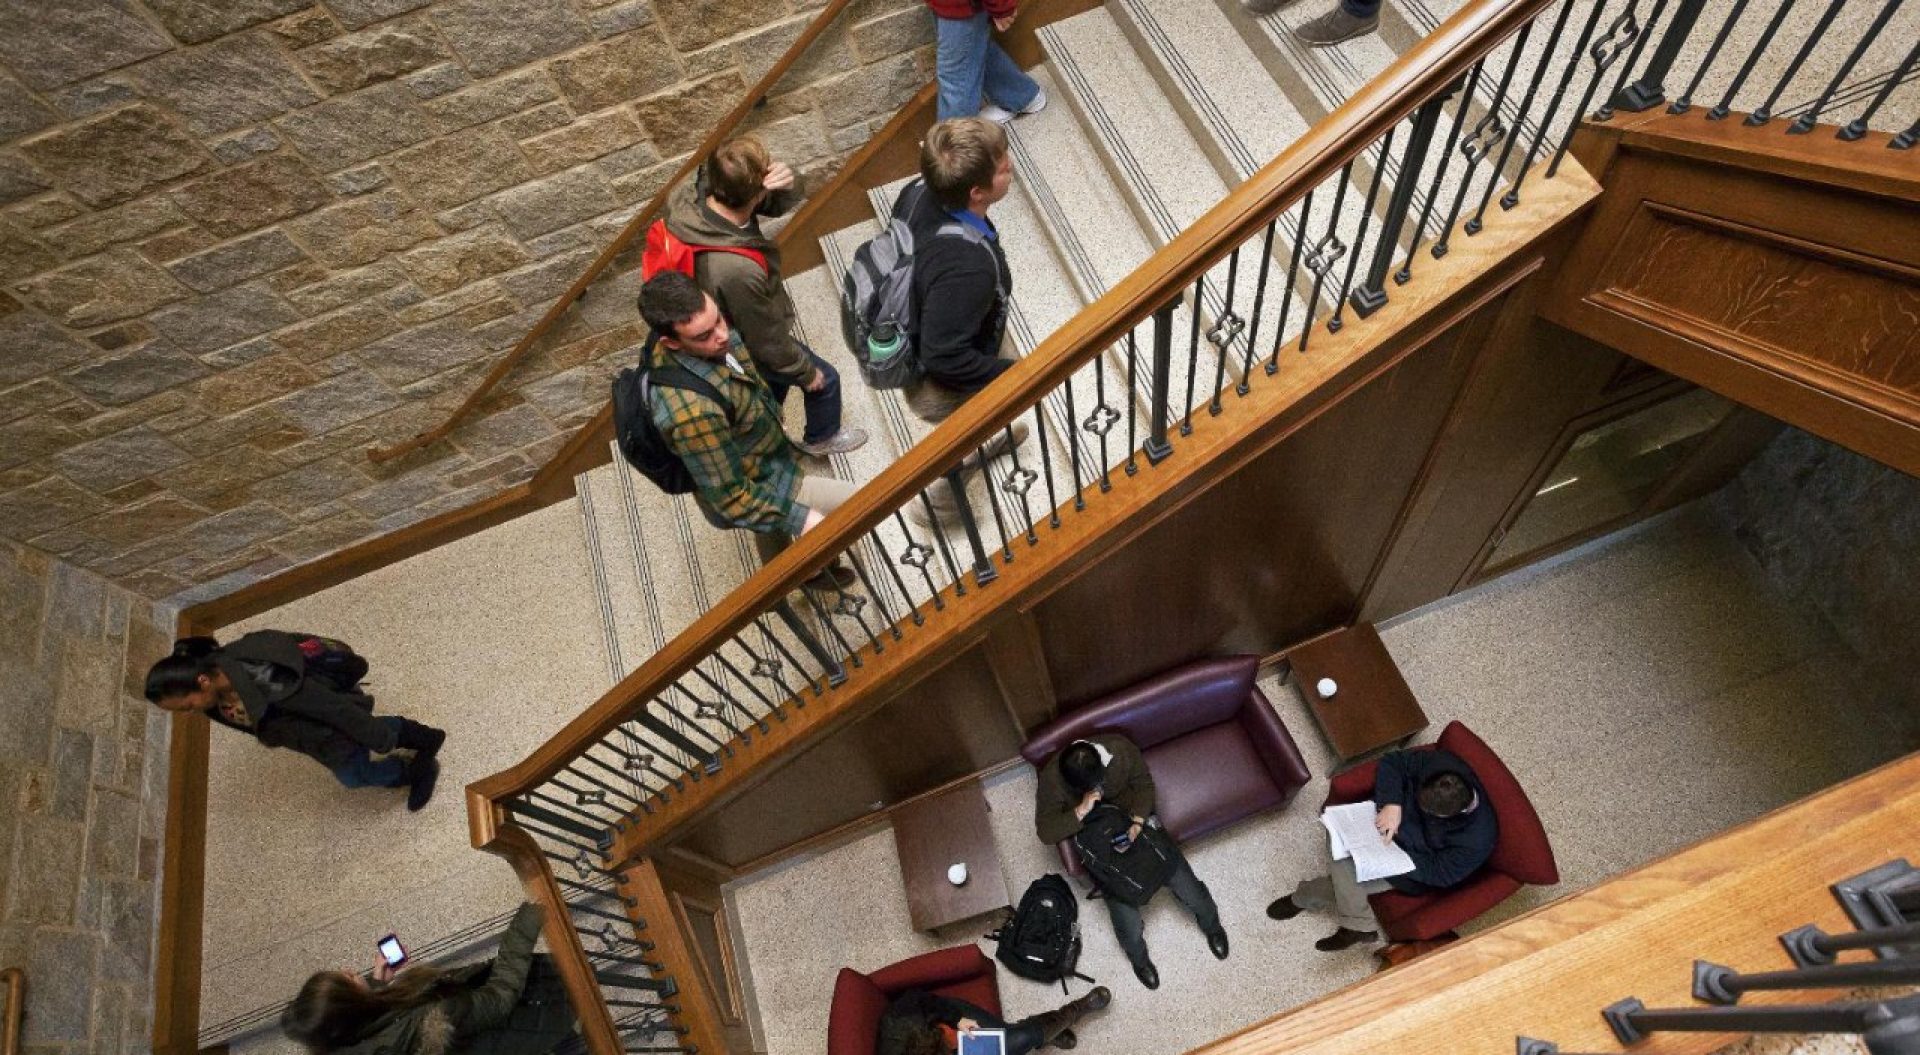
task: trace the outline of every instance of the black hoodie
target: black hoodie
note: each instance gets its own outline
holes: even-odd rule
[[[1412,873],[1388,878],[1391,886],[1404,893],[1416,894],[1454,887],[1472,875],[1489,860],[1497,840],[1497,820],[1480,781],[1467,764],[1455,754],[1437,749],[1390,752],[1378,762],[1373,799],[1376,805],[1399,804],[1402,808],[1402,820],[1394,841],[1414,860],[1416,867]],[[1447,818],[1435,817],[1420,810],[1416,798],[1420,787],[1428,778],[1447,771],[1461,776],[1474,791],[1475,803],[1469,811]]]
[[[958,222],[930,193],[919,193],[906,218],[914,236],[914,299],[916,347],[925,376],[945,387],[968,395],[984,388],[1012,364],[998,357],[1012,288],[1012,276],[997,237],[980,242],[936,233],[942,226]]]

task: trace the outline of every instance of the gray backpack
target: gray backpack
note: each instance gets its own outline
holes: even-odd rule
[[[926,190],[924,180],[916,179],[904,187],[892,210],[887,227],[857,248],[843,280],[842,305],[843,336],[869,387],[878,389],[903,388],[924,376],[917,352],[917,320],[913,302],[914,237],[908,220]],[[959,237],[984,246],[984,236],[969,226],[954,221],[937,228],[936,236]]]

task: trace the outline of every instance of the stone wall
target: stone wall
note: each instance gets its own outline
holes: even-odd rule
[[[1906,735],[1920,743],[1920,713],[1911,697],[1915,670],[1920,669],[1920,516],[1920,480],[1797,429],[1788,428],[1712,499],[1717,511],[1785,595],[1823,615],[1887,694],[1885,713],[1914,716]]]
[[[166,796],[168,722],[139,696],[146,669],[172,639],[173,613],[19,544],[0,542],[0,717],[0,966],[26,967],[29,993],[24,1039],[28,1053],[145,1051],[150,1035],[151,965]]]
[[[153,598],[198,599],[486,496],[526,478],[605,400],[606,380],[638,336],[630,268],[601,284],[472,422],[446,441],[386,466],[369,463],[362,451],[432,426],[529,327],[812,19],[817,0],[0,0],[0,532]],[[777,155],[818,180],[930,78],[932,21],[921,0],[858,0],[752,119]]]

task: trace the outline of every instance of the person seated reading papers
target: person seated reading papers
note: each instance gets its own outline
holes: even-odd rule
[[[877,1055],[952,1055],[959,1049],[961,1035],[985,1032],[999,1033],[999,1045],[983,1044],[980,1048],[999,1051],[999,1055],[1025,1055],[1045,1045],[1065,1050],[1078,1044],[1072,1027],[1088,1013],[1106,1008],[1111,1000],[1111,992],[1104,985],[1058,1008],[1010,1024],[971,1003],[910,988],[892,1000],[880,1021],[875,1050]]]
[[[1329,807],[1322,819],[1329,829],[1332,860],[1326,874],[1301,882],[1292,894],[1271,902],[1266,913],[1275,920],[1289,920],[1303,911],[1332,910],[1338,929],[1314,944],[1317,949],[1331,952],[1378,940],[1368,895],[1392,889],[1413,895],[1451,888],[1464,881],[1489,860],[1497,840],[1497,820],[1478,779],[1466,762],[1448,751],[1432,750],[1388,752],[1378,763],[1372,802]],[[1372,815],[1372,833],[1362,825],[1355,830],[1353,811]]]
[[[1141,910],[1164,884],[1194,917],[1216,959],[1226,959],[1230,949],[1214,900],[1172,839],[1152,819],[1156,790],[1140,749],[1122,734],[1104,734],[1071,743],[1045,764],[1039,773],[1035,824],[1039,838],[1049,845],[1071,839],[1094,882],[1103,893],[1117,938],[1143,986],[1157,990],[1160,978],[1148,955]]]

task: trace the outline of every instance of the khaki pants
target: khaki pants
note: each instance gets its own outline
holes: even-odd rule
[[[802,475],[796,498],[799,504],[806,506],[825,516],[837,509],[856,492],[857,484],[826,476]],[[784,532],[753,532],[754,542],[763,566],[792,544],[793,537]]]
[[[1367,896],[1391,889],[1390,883],[1383,878],[1359,883],[1352,858],[1330,861],[1328,874],[1300,882],[1292,894],[1293,903],[1304,910],[1317,911],[1329,909],[1340,927],[1357,931],[1371,931],[1379,929]]]
[[[930,379],[923,378],[901,390],[908,408],[918,417],[930,424],[937,425],[946,420],[962,406],[971,395],[948,388]],[[957,516],[957,500],[952,488],[956,483],[964,487],[968,479],[979,472],[978,460],[968,457],[945,479],[936,481],[926,492],[942,519]],[[1003,439],[997,439],[987,445],[988,457],[1000,457],[1008,451]],[[908,510],[917,517],[924,515],[917,504],[910,504]]]

